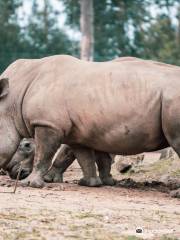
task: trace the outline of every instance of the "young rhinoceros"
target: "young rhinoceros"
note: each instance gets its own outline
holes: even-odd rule
[[[33,162],[35,151],[35,146],[34,139],[30,138],[29,139],[25,138],[20,142],[20,144],[16,152],[8,165],[7,164],[6,170],[11,178],[16,179],[18,173],[21,165],[21,170],[20,179],[24,179],[25,178],[32,172],[33,166]],[[50,171],[44,176],[44,180],[47,182],[63,182],[63,174],[66,170],[73,162],[76,158],[71,148],[67,145],[63,144],[61,146],[57,156]],[[102,159],[103,155],[96,153],[96,163],[97,163],[100,176],[101,180],[104,185],[114,185],[115,181],[112,178],[110,174],[111,166],[111,157],[106,157],[106,159]]]
[[[34,139],[30,138],[29,139],[25,138],[20,142],[20,144],[16,152],[6,168],[6,170],[12,179],[16,179],[18,173],[21,165],[21,168],[20,179],[23,179],[30,175],[32,171],[33,167],[33,162],[35,151],[35,146]],[[50,171],[44,176],[44,180],[47,182],[62,182],[63,180],[63,174],[64,172],[74,160],[74,156],[71,150],[67,145],[63,145],[59,154]]]
[[[70,146],[82,168],[84,176],[81,182],[88,186],[98,186],[102,181],[96,174],[95,159],[95,150],[103,154],[110,153],[124,155],[129,155],[158,150],[170,146],[180,155],[180,145],[179,136],[180,122],[179,118],[180,114],[179,102],[180,98],[180,68],[164,64],[159,64],[146,61],[116,61],[99,63],[80,60],[70,56],[59,55],[41,59],[19,60],[9,66],[3,73],[0,78],[0,167],[4,168],[8,165],[20,142],[23,137],[31,137],[35,139],[36,149],[32,173],[24,180],[24,184],[34,187],[43,187],[43,177],[51,164],[52,158],[61,144],[66,144]]]

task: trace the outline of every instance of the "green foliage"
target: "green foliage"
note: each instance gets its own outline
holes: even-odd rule
[[[180,0],[94,0],[94,37],[95,41],[94,50],[94,59],[97,61],[103,61],[112,59],[119,56],[134,56],[146,59],[153,59],[173,64],[180,65]],[[50,0],[42,0],[43,5],[40,8],[38,0],[33,0],[31,14],[25,27],[22,27],[18,18],[18,10],[25,0],[0,0],[0,30],[1,34],[0,41],[0,71],[4,70],[11,62],[18,58],[36,58],[56,54],[65,54],[78,55],[79,46],[79,42],[69,38],[67,33],[60,29],[57,20],[61,14],[54,9]],[[79,31],[80,5],[78,0],[59,0],[64,6],[64,13],[66,16],[66,26],[73,31]],[[172,9],[176,10],[176,16],[172,17]],[[155,15],[152,13],[158,9]]]
[[[148,32],[144,41],[146,47],[144,50],[144,57],[149,59],[153,59],[166,62],[172,64],[180,65],[180,49],[179,42],[178,42],[176,29],[173,25],[170,18],[168,16],[164,15],[159,15],[154,23],[149,27]]]
[[[39,1],[35,0],[33,1],[32,12],[33,17],[34,18],[30,17],[28,26],[27,30],[27,34],[29,41],[29,48],[31,49],[30,53],[30,57],[32,57],[36,58],[50,55],[61,54],[65,54],[63,53],[69,54],[71,53],[72,45],[72,44],[63,30],[59,29],[56,19],[57,19],[57,15],[56,11],[53,11],[53,9],[51,5],[49,0],[44,0],[44,4],[43,9],[39,9],[38,6],[38,2]]]
[[[94,58],[98,61],[103,61],[111,59],[117,56],[130,55],[135,55],[134,53],[135,49],[132,45],[131,36],[129,36],[129,30],[130,25],[136,32],[141,31],[141,26],[143,22],[147,22],[150,17],[149,13],[146,8],[147,4],[150,1],[144,0],[145,1],[138,0],[134,1],[130,0],[102,0],[100,1],[94,0],[94,32],[95,44],[94,48],[95,50],[95,54]],[[65,12],[67,15],[67,24],[68,24],[75,29],[79,29],[80,6],[79,6],[78,2],[71,0],[63,0],[65,7]]]
[[[58,54],[72,54],[72,41],[70,41],[67,35],[63,30],[58,27],[57,20],[57,13],[52,7],[49,0],[43,0],[43,6],[44,7],[40,8],[37,0],[33,0],[31,17],[30,15],[27,25],[23,28],[20,26],[17,15],[17,12],[23,1],[24,0],[0,0],[0,30],[1,34],[0,43],[0,72],[2,72],[10,63],[19,58],[38,58]]]
[[[21,5],[21,1],[19,0],[0,0],[0,34],[1,32],[0,39],[0,69],[3,69],[11,62],[16,58],[20,48],[20,40],[19,42],[20,34],[20,28],[18,24],[17,19],[16,9]]]
[[[94,58],[98,61],[103,61],[111,59],[118,56],[125,56],[129,55],[149,59],[153,59],[173,64],[180,65],[180,29],[172,23],[173,21],[172,17],[170,17],[170,8],[180,6],[180,3],[178,0],[111,0],[94,0],[94,33],[95,43],[94,50],[95,48]],[[67,24],[76,30],[79,29],[80,6],[78,2],[73,0],[63,0],[65,7],[65,12],[67,15]],[[180,28],[180,7],[178,9],[177,19],[179,22],[179,28]],[[152,13],[155,9],[160,9],[154,19]]]

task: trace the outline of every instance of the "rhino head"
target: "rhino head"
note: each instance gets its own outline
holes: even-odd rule
[[[6,167],[6,172],[7,170],[9,175],[12,179],[16,179],[19,171],[21,167],[21,169],[19,179],[23,179],[27,177],[32,171],[33,166],[33,162],[35,151],[35,144],[33,139],[31,138],[24,138],[20,143],[18,148],[11,160]]]
[[[7,164],[9,163],[12,157],[16,151],[19,145],[21,138],[19,133],[18,132],[14,122],[14,116],[15,112],[14,109],[14,105],[9,88],[9,82],[7,78],[1,78],[0,81],[0,167],[4,169],[6,169]]]

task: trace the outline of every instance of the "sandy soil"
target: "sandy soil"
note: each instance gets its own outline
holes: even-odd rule
[[[155,191],[146,191],[134,189],[128,189],[117,187],[106,187],[94,188],[82,187],[73,182],[74,178],[78,179],[81,174],[80,168],[72,167],[65,175],[65,179],[66,183],[60,184],[49,184],[43,189],[37,189],[18,187],[16,194],[11,193],[15,183],[6,176],[0,176],[0,240],[16,239],[20,240],[39,239],[47,239],[57,240],[66,239],[70,240],[77,239],[117,240],[158,239],[165,240],[180,239],[180,201],[177,199],[170,198],[168,194]],[[143,233],[136,233],[138,228]]]

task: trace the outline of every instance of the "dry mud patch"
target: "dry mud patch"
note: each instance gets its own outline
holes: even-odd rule
[[[66,239],[70,240],[77,239],[118,240],[157,239],[164,240],[180,239],[180,200],[170,198],[168,194],[155,191],[145,191],[133,189],[127,189],[116,187],[111,187],[91,188],[79,186],[71,182],[68,178],[69,183],[47,185],[45,189],[35,189],[18,187],[16,194],[8,193],[13,190],[14,181],[8,180],[8,176],[0,176],[1,183],[0,190],[0,239],[7,240],[17,239],[24,240],[28,239],[57,240]],[[142,233],[136,233],[137,228],[142,229]],[[68,173],[70,178],[72,171]]]

